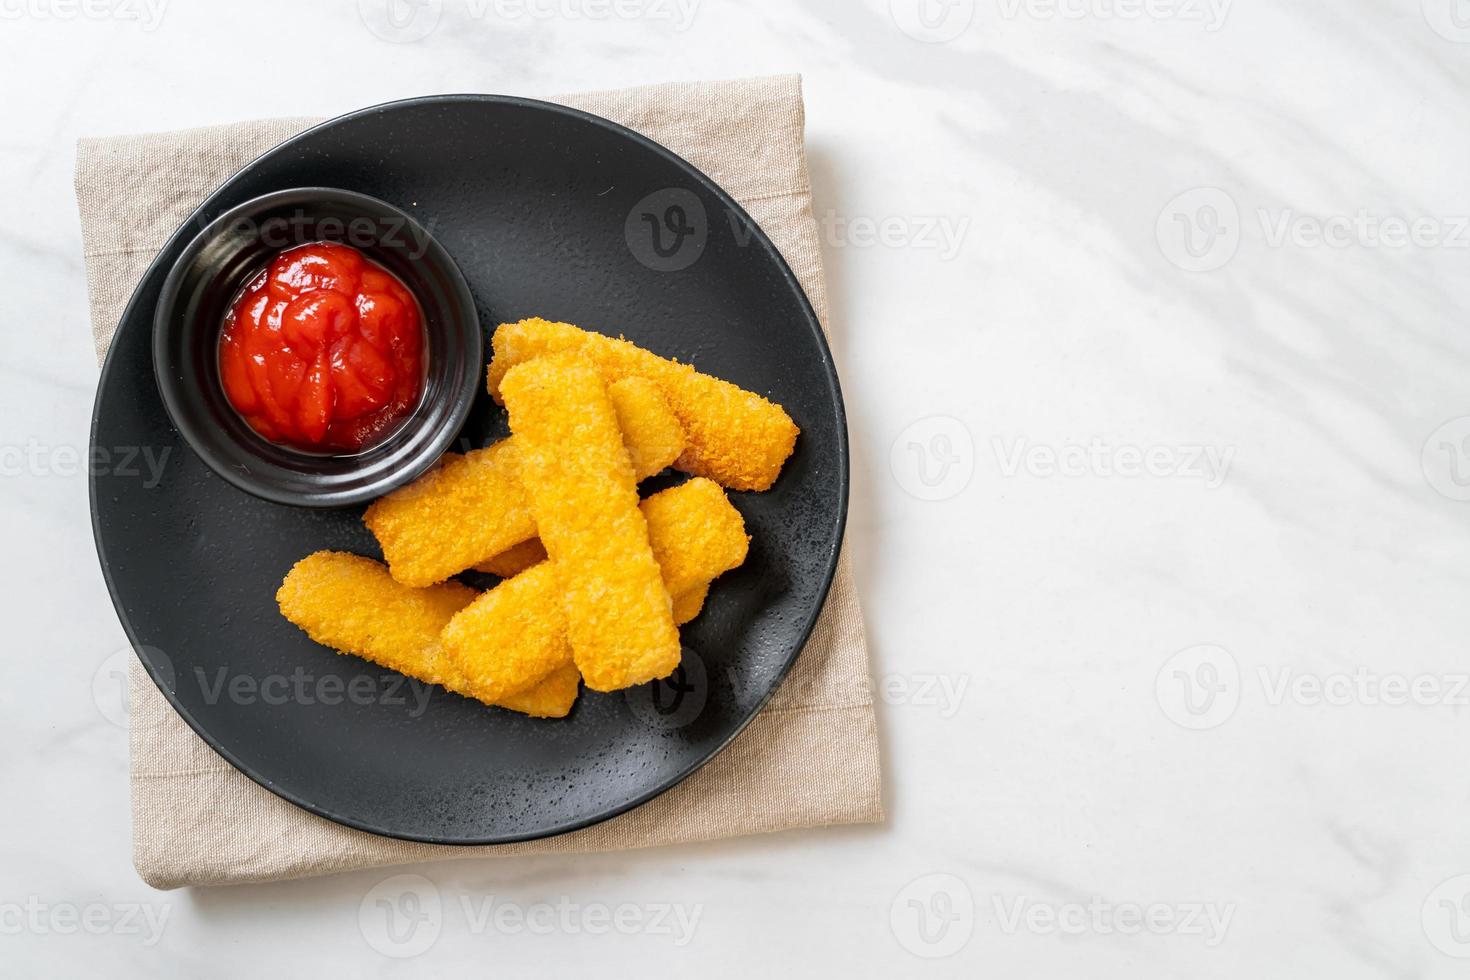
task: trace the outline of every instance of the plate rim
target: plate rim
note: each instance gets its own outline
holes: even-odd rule
[[[325,119],[259,153],[216,186],[167,239],[141,275],[121,313],[99,373],[89,429],[89,447],[95,447],[104,391],[116,368],[117,339],[134,317],[146,282],[157,273],[168,255],[211,207],[223,190],[266,158],[317,133],[375,113],[417,106],[462,103],[501,105],[547,112],[601,128],[659,155],[691,177],[727,209],[747,221],[754,242],[763,248],[797,299],[807,327],[815,339],[837,419],[836,446],[838,481],[836,532],[815,603],[799,631],[799,640],[756,705],[722,740],[700,758],[635,797],[585,816],[526,832],[483,836],[452,836],[395,831],[303,799],[245,764],[196,720],[160,678],[160,671],[143,652],[150,646],[142,642],[122,602],[102,540],[103,530],[98,506],[99,472],[88,475],[88,498],[94,544],[110,600],[136,657],[169,705],[205,743],[239,773],[288,803],[339,825],[386,838],[448,846],[491,846],[557,837],[600,824],[642,806],[680,784],[724,752],[766,708],[804,650],[830,596],[845,537],[850,500],[850,444],[845,406],[835,363],[826,334],[808,296],[782,254],[763,229],[725,189],[687,159],[641,133],[593,113],[552,102],[518,96],[484,93],[456,93],[414,97],[382,102]]]

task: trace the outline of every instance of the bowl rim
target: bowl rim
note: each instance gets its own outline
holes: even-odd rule
[[[191,451],[215,473],[236,488],[272,503],[316,509],[346,508],[374,500],[409,483],[433,467],[453,443],[469,414],[482,382],[484,359],[484,330],[468,283],[451,253],[411,214],[383,199],[352,190],[322,185],[306,185],[267,192],[235,204],[204,225],[182,248],[161,285],[152,320],[151,353],[154,378],[165,413]],[[238,220],[242,214],[267,208],[324,201],[382,209],[404,222],[403,232],[425,246],[417,261],[431,261],[441,266],[449,285],[452,302],[473,326],[464,341],[473,348],[465,351],[467,359],[482,366],[480,370],[466,372],[465,382],[448,396],[453,400],[437,432],[396,468],[355,489],[316,492],[291,490],[224,463],[214,452],[202,448],[203,426],[185,408],[178,389],[181,383],[167,376],[172,312],[177,303],[188,269],[208,242]],[[184,224],[197,218],[197,211]]]

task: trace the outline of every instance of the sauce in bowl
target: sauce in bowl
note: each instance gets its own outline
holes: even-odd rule
[[[219,350],[220,373],[228,402],[258,434],[272,442],[312,452],[360,452],[387,437],[416,408],[425,381],[424,323],[417,301],[399,279],[352,247],[333,243],[314,243],[285,250],[249,280],[226,314]]]

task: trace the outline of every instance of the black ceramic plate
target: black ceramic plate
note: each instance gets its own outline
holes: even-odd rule
[[[845,520],[849,464],[844,416],[834,367],[810,305],[775,248],[725,193],[687,162],[627,129],[564,107],[505,97],[457,96],[419,99],[370,108],[323,124],[273,149],[226,182],[164,247],[127,307],[104,367],[93,420],[93,449],[118,465],[97,468],[90,491],[101,565],[124,627],[156,683],[190,725],[233,765],[273,792],[324,817],[370,832],[437,843],[500,843],[566,832],[624,812],[675,785],[721,750],[767,702],[803,647],[829,588]],[[250,497],[209,472],[169,425],[151,374],[150,335],[154,306],[169,266],[202,223],[247,198],[293,186],[338,186],[387,200],[415,216],[446,247],[467,277],[486,331],[498,323],[537,314],[627,338],[779,401],[803,429],[794,455],[769,493],[731,493],[754,538],[746,565],[716,582],[702,616],[684,628],[685,663],[672,680],[609,696],[584,691],[567,720],[536,720],[480,705],[319,647],[279,615],[273,596],[285,572],[303,555],[324,547],[381,557],[357,510],[297,510]],[[462,435],[461,447],[482,445],[505,433],[503,413],[482,393]],[[165,458],[159,479],[139,460]],[[125,467],[123,453],[149,451]]]

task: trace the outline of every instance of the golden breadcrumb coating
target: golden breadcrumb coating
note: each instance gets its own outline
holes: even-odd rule
[[[440,635],[446,652],[478,696],[494,700],[526,689],[556,669],[572,662],[556,569],[547,560],[485,592],[467,607],[466,615],[450,619]]]
[[[653,382],[641,377],[628,377],[607,384],[607,393],[613,404],[623,441],[639,480],[655,475],[673,464],[685,449],[686,439],[683,427],[659,387]]]
[[[496,586],[454,615],[441,635],[450,658],[479,695],[496,698],[538,682],[546,673],[573,660],[559,586],[552,564],[546,561]],[[676,624],[693,619],[701,609],[711,580],[743,562],[748,544],[742,517],[717,485],[700,477],[645,499],[639,507],[646,516],[651,550],[661,557],[666,584],[669,572],[699,582],[673,599],[673,614]],[[691,534],[690,528],[711,529]]]
[[[642,377],[657,384],[683,426],[687,445],[675,465],[683,471],[710,478],[725,486],[742,490],[765,490],[771,486],[794,447],[799,428],[780,406],[723,380],[697,372],[692,366],[657,356],[627,341],[589,332],[572,325],[535,318],[500,325],[493,336],[494,355],[487,374],[488,391],[502,402],[503,379],[512,368],[535,358],[558,354],[576,354],[594,363],[608,383],[631,377]]]
[[[676,624],[682,625],[691,621],[699,615],[709,592],[710,584],[706,583],[689,591],[672,596],[673,615]]]
[[[650,545],[670,596],[679,596],[706,586],[712,579],[742,564],[747,556],[749,541],[741,515],[729,502],[723,490],[709,479],[694,478],[677,487],[649,497],[639,506],[648,525]]]
[[[394,578],[406,585],[422,587],[436,583],[536,533],[521,483],[513,438],[464,455],[445,453],[437,467],[417,480],[375,501],[365,512],[363,521],[379,542]]]
[[[547,556],[539,538],[532,538],[512,547],[491,558],[477,564],[474,569],[504,578],[511,578],[539,563],[546,560]]]
[[[473,589],[453,582],[417,590],[393,580],[386,567],[373,560],[341,552],[320,551],[299,560],[287,574],[276,596],[282,614],[317,642],[425,682],[443,686],[452,691],[473,697],[454,662],[445,653],[439,635],[452,616],[477,596]],[[517,696],[496,705],[540,717],[565,717],[577,695],[575,683],[569,691],[563,671]]]
[[[568,714],[579,693],[581,680],[579,672],[573,663],[568,662],[554,670],[545,678],[524,691],[507,696],[494,703],[498,706],[540,718],[562,718]]]
[[[602,378],[593,367],[577,359],[544,358],[518,365],[505,375],[501,387],[519,457],[523,483],[562,595],[573,656],[587,686],[598,691],[617,690],[668,675],[680,664],[681,650],[670,599],[648,541],[648,528],[639,506],[636,476]]]
[[[377,539],[394,577],[405,584],[420,587],[435,584],[534,537],[537,531],[520,478],[513,438],[465,454],[445,453],[437,467],[414,482],[377,500],[364,512],[364,523]],[[676,417],[656,386],[642,378],[630,378],[607,389],[640,480],[655,474],[672,464],[684,447],[683,431]]]

